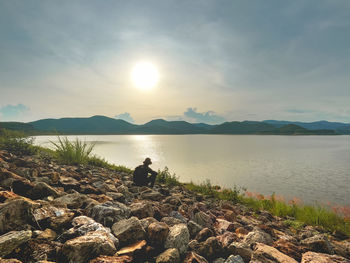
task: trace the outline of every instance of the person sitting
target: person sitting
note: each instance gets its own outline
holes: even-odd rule
[[[149,186],[152,188],[153,188],[156,178],[156,177],[158,173],[152,170],[149,166],[152,162],[150,158],[146,158],[143,163],[143,165],[140,165],[135,168],[133,175],[133,181],[135,185],[140,186]],[[151,174],[149,177],[148,174]]]

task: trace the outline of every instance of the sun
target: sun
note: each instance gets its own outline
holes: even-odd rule
[[[157,84],[159,80],[159,73],[157,68],[153,63],[147,62],[138,62],[133,68],[131,74],[131,78],[134,85],[138,88],[144,90],[148,90],[154,88]]]

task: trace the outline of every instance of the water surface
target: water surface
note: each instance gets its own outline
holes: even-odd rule
[[[236,185],[246,187],[249,191],[270,194],[274,193],[284,195],[287,199],[296,196],[309,203],[320,202],[329,202],[345,205],[350,205],[350,136],[295,136],[243,135],[112,135],[94,136],[68,136],[69,139],[79,138],[91,142],[96,142],[94,153],[113,163],[124,165],[133,168],[142,163],[145,157],[149,157],[153,160],[152,169],[162,169],[166,166],[183,181],[193,181],[198,183],[208,179],[214,184],[229,187]],[[57,136],[37,136],[36,143],[42,145],[48,145],[48,140],[57,141]]]

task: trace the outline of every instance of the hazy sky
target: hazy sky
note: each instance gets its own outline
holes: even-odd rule
[[[225,1],[215,0],[156,0],[93,0],[58,0],[0,0],[0,120],[32,121],[41,118],[50,118],[101,115],[124,118],[139,124],[158,117],[173,120],[183,119],[194,122],[218,123],[223,121],[277,119],[311,121],[324,119],[332,121],[350,122],[350,0],[229,0]],[[138,61],[149,61],[159,69],[160,80],[156,87],[148,91],[137,89],[130,80],[130,72]]]

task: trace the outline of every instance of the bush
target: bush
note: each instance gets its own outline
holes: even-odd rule
[[[26,135],[25,133],[18,131],[13,131],[4,129],[0,129],[0,148],[1,148],[17,155],[32,155],[37,153],[37,147],[33,146],[34,140],[34,138]]]
[[[69,141],[67,137],[64,138],[58,137],[58,142],[56,143],[51,141],[51,142],[55,148],[57,159],[62,163],[71,165],[72,164],[88,164],[89,158],[90,155],[95,145],[96,144],[88,144],[87,142],[77,139],[73,141]]]
[[[171,175],[169,171],[168,167],[165,167],[163,171],[158,170],[158,174],[156,178],[156,182],[160,183],[161,184],[165,184],[170,186],[174,186],[181,185],[181,184],[178,179],[178,178],[175,174]]]
[[[94,166],[99,167],[110,169],[119,172],[132,173],[132,171],[131,169],[124,166],[119,165],[111,164],[103,158],[94,155],[88,158],[87,164]]]

